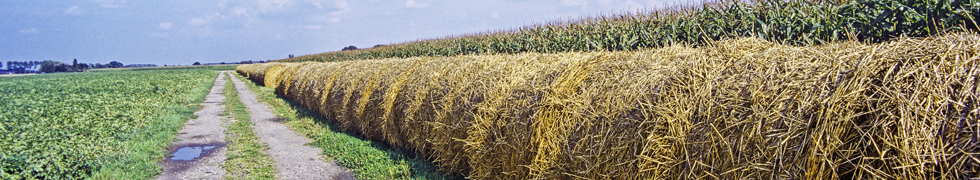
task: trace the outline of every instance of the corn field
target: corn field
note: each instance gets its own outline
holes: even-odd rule
[[[958,32],[969,29],[979,30],[976,17],[980,17],[980,0],[875,0],[855,1],[793,0],[766,0],[746,2],[723,0],[709,3],[699,7],[685,6],[647,12],[589,18],[568,22],[559,22],[530,26],[513,30],[438,39],[423,40],[360,50],[323,53],[281,60],[280,62],[327,62],[364,59],[403,58],[422,56],[445,56],[492,54],[509,54],[527,52],[548,53],[635,50],[685,44],[699,46],[711,41],[751,36],[774,42],[797,45],[810,45],[849,40],[858,40],[872,43],[885,41],[900,36],[922,37],[948,32]]]

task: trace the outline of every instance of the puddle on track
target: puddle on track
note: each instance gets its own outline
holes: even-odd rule
[[[181,160],[186,161],[195,159],[200,157],[202,153],[202,152],[209,151],[217,146],[192,146],[190,147],[184,147],[179,149],[175,152],[172,155],[171,160]]]
[[[195,160],[199,158],[208,156],[214,150],[218,148],[223,146],[223,144],[190,144],[182,147],[170,153],[171,157],[167,159],[170,161],[191,161]]]

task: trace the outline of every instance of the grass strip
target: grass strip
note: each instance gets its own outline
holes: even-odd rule
[[[179,102],[186,102],[190,104],[182,103],[167,105],[159,118],[149,118],[150,122],[144,123],[148,126],[136,130],[123,136],[127,140],[119,147],[126,147],[123,154],[118,160],[110,160],[98,171],[93,173],[88,179],[149,179],[159,174],[162,168],[156,163],[168,153],[166,148],[175,137],[177,133],[187,120],[197,118],[193,113],[204,107],[199,104],[203,101],[213,85],[217,73],[213,71],[204,80],[197,84],[186,94],[182,95],[183,100]],[[167,72],[170,73],[196,73],[194,72]]]
[[[283,118],[285,123],[298,132],[314,140],[310,145],[315,147],[322,148],[325,154],[329,156],[327,160],[336,160],[338,164],[351,170],[357,179],[461,179],[461,176],[452,177],[437,171],[437,167],[429,160],[418,158],[418,153],[393,148],[383,143],[366,140],[359,136],[343,133],[336,129],[336,126],[317,113],[292,102],[285,100],[274,93],[274,89],[262,86],[240,75],[235,74],[235,77],[240,79],[255,92],[258,99],[272,107],[279,118]]]
[[[229,127],[226,132],[226,140],[228,143],[228,149],[227,158],[224,167],[227,171],[226,179],[275,179],[276,170],[273,165],[273,160],[263,152],[269,148],[266,145],[261,143],[259,138],[254,134],[253,127],[254,123],[251,121],[250,114],[247,108],[240,100],[239,95],[231,80],[226,82],[223,92],[225,97],[225,113],[229,115],[233,118]]]

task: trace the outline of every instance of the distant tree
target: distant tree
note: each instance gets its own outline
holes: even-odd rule
[[[41,63],[40,72],[48,73],[63,72],[68,72],[74,70],[66,64],[59,62],[50,60],[46,60]]]
[[[28,67],[26,68],[30,69],[35,70],[35,71],[39,69],[38,68],[42,63],[42,61],[33,61],[31,62],[30,62]]]
[[[125,66],[121,63],[116,61],[112,61],[108,64],[108,68],[118,68],[123,67]]]
[[[341,50],[344,51],[356,50],[359,49],[355,46],[351,45],[351,46],[346,47]]]
[[[378,44],[374,46],[371,48],[376,48],[385,46],[387,45],[382,44]]]
[[[3,66],[3,63],[0,63],[0,68],[4,67]]]
[[[201,65],[201,63],[199,62],[195,62],[191,65]]]
[[[294,55],[293,54],[289,54],[288,57],[290,58],[294,58]]]
[[[29,66],[30,62],[26,61],[21,62],[19,61],[9,61],[7,62],[8,66],[7,69],[19,74],[22,73],[27,73],[27,69]]]
[[[72,67],[76,70],[81,69],[81,68],[78,63],[77,59],[73,59],[73,62]]]
[[[224,62],[220,62],[219,64],[223,65],[227,63]]]

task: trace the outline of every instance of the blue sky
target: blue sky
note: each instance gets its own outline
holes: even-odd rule
[[[24,61],[53,60],[70,63],[74,59],[87,63],[105,63],[116,61],[128,64],[188,65],[194,62],[236,62],[246,60],[270,60],[286,58],[290,53],[298,56],[339,50],[350,45],[364,48],[376,45],[516,28],[562,20],[571,20],[607,14],[619,14],[630,11],[639,11],[693,3],[682,0],[493,0],[471,1],[425,0],[236,0],[195,1],[187,0],[147,1],[119,0],[79,0],[71,1],[5,0],[0,3],[0,61]]]

